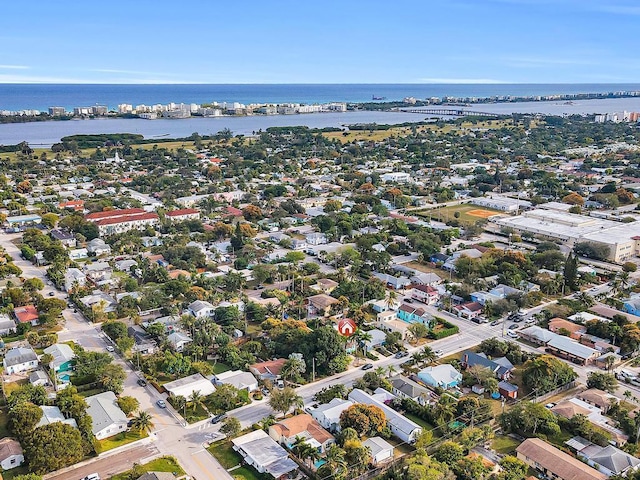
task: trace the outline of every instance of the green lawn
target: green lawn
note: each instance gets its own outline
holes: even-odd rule
[[[240,454],[233,450],[232,445],[230,441],[223,441],[212,444],[207,449],[218,461],[225,469],[229,469],[241,464],[242,458]]]
[[[442,436],[442,432],[424,420],[417,416],[409,413],[404,413],[405,417],[411,420],[423,428],[432,431],[434,438],[438,438],[438,437]]]
[[[184,409],[177,410],[180,415],[189,423],[194,423],[200,421],[209,417],[210,415],[200,404],[195,410],[191,405],[187,404],[186,408]],[[167,400],[175,407],[172,401],[171,397]]]
[[[3,409],[4,410],[0,410],[0,438],[4,438],[5,437],[10,436],[10,432],[9,432],[7,427],[8,419],[6,411]]]
[[[231,370],[230,366],[224,363],[220,362],[212,363],[214,362],[209,362],[213,367],[214,374],[217,374],[225,372]]]
[[[175,458],[171,457],[161,457],[143,465],[139,465],[137,469],[140,473],[145,472],[167,472],[172,473],[178,477],[185,474],[184,470],[179,465]],[[130,470],[111,477],[111,480],[128,480],[133,472],[133,470]]]
[[[504,214],[504,212],[471,204],[463,204],[434,209],[426,209],[415,213],[419,216],[437,220],[443,222],[454,220],[457,211],[459,214],[458,221],[462,224],[474,224],[484,219],[493,214]]]
[[[255,480],[270,480],[274,478],[267,474],[261,474],[254,469],[253,467],[249,466],[244,466],[230,472],[234,479]]]
[[[14,477],[21,475],[25,475],[29,473],[28,468],[25,466],[21,466],[5,471],[2,471],[2,476],[3,480],[13,480]]]
[[[512,454],[515,450],[515,448],[522,442],[520,442],[513,438],[508,436],[501,435],[495,437],[492,442],[492,448],[499,453],[504,454]]]
[[[144,438],[148,437],[148,432],[139,432],[129,431],[127,432],[123,432],[109,438],[97,441],[97,453],[102,453],[113,449],[136,441]]]

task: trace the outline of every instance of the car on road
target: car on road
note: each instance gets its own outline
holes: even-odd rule
[[[400,359],[398,358],[403,358],[409,355],[409,353],[405,351],[400,351],[395,354],[395,358]]]
[[[262,285],[258,285],[254,288],[257,290],[261,290],[264,289],[264,286]]]
[[[413,303],[413,299],[411,298],[406,298],[403,300],[407,303]]]
[[[373,368],[375,366],[371,363],[368,363],[366,364],[360,369],[365,370],[369,370]]]
[[[52,291],[47,294],[51,297],[55,296],[55,292]]]
[[[548,409],[550,409],[556,406],[556,404],[554,403],[548,403],[544,406]]]
[[[166,408],[166,402],[164,400],[160,399],[156,401],[156,403],[158,407],[163,408],[163,409]]]
[[[86,476],[79,480],[101,480],[99,474],[97,473],[92,473]]]
[[[143,379],[138,379],[137,382],[138,385],[144,387],[148,386],[147,385],[147,382]]]
[[[518,336],[516,332],[512,330],[509,330],[507,333],[508,336],[512,338],[518,338]]]
[[[490,323],[490,326],[495,326],[500,324],[501,323],[500,320],[495,320]]]
[[[225,419],[226,419],[227,415],[225,414],[220,414],[215,416],[211,419],[211,423],[214,424],[215,424],[219,423]]]
[[[438,349],[433,352],[436,357],[440,357],[445,353],[442,350]]]
[[[115,348],[113,346],[109,345],[105,347],[108,352],[114,352],[115,350]]]

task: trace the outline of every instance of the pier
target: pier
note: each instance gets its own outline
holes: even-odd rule
[[[500,115],[493,113],[476,111],[472,110],[455,109],[445,108],[441,108],[419,109],[421,108],[411,109],[401,108],[396,111],[406,113],[412,113],[432,115],[447,116],[452,116],[461,117],[468,116],[497,117]]]

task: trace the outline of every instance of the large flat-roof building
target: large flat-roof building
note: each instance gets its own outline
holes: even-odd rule
[[[609,251],[608,260],[621,263],[640,253],[640,221],[624,223],[575,214],[566,213],[554,210],[535,209],[513,217],[499,217],[494,219],[494,223],[504,228],[510,228],[519,233],[528,233],[547,240],[560,241],[571,247],[580,242],[590,242],[608,247]]]

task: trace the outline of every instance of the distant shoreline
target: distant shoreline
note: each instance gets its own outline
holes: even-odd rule
[[[372,96],[372,100],[368,102],[332,102],[343,103],[348,111],[392,111],[404,108],[437,107],[470,107],[474,105],[519,103],[530,102],[564,102],[568,105],[575,101],[586,100],[598,100],[640,97],[640,89],[631,91],[622,91],[519,96],[503,95],[483,97],[455,97],[449,96],[440,98],[418,99],[414,97],[406,97],[402,100],[388,100],[384,97]],[[162,115],[169,110],[155,110],[159,118],[177,119],[194,118],[215,118],[257,116],[269,116],[280,115],[291,116],[315,113],[331,113],[327,111],[293,111],[297,108],[304,108],[315,104],[295,103],[291,102],[250,104],[234,111],[227,108],[225,103],[218,105],[205,104],[201,106],[216,110],[220,113],[214,115],[191,113],[185,116],[175,117]],[[0,109],[0,124],[17,123],[26,123],[48,121],[59,121],[82,120],[102,118],[149,119],[141,117],[142,113],[126,113],[110,110],[106,106],[78,107],[79,108],[100,108],[105,113],[97,114],[75,114],[71,112],[53,114],[30,109],[10,112]],[[285,113],[277,110],[284,105],[292,111]],[[273,112],[264,112],[265,108],[277,109]]]

